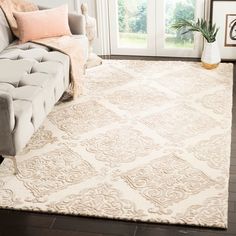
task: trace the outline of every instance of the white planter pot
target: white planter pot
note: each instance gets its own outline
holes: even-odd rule
[[[217,67],[221,60],[219,49],[217,42],[216,41],[212,43],[205,42],[204,45],[204,49],[203,51],[201,60],[204,68],[209,69],[213,69]]]

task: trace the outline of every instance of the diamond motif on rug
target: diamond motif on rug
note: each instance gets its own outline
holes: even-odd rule
[[[119,120],[119,117],[113,112],[109,110],[100,104],[94,101],[91,101],[83,103],[74,105],[64,108],[59,111],[54,111],[49,114],[49,120],[54,124],[61,130],[66,134],[71,137],[79,137],[81,133],[87,132],[107,125],[111,123]]]
[[[204,107],[211,110],[215,113],[217,114],[221,114],[224,112],[229,112],[226,114],[228,118],[229,117],[231,116],[231,107],[230,102],[232,98],[226,95],[230,92],[227,90],[219,90],[221,91],[216,91],[216,92],[212,94],[208,94],[204,96],[200,102]],[[227,109],[224,108],[227,107]]]
[[[57,141],[57,137],[53,135],[54,134],[50,131],[48,129],[47,131],[43,125],[42,127],[40,127],[38,131],[34,134],[29,142],[25,148],[25,149],[19,154],[24,155],[33,150],[35,150],[40,149],[49,144],[52,144],[56,142]]]
[[[115,164],[131,162],[136,160],[136,158],[144,158],[153,151],[159,149],[159,145],[155,144],[153,140],[149,137],[145,137],[141,132],[127,126],[128,127],[123,127],[119,129],[110,130],[104,134],[101,134],[96,137],[86,141],[82,142],[82,145],[85,146],[87,151],[94,154],[97,160],[110,163],[111,166]]]
[[[188,149],[190,153],[192,152],[195,158],[205,162],[210,167],[214,169],[219,169],[224,171],[225,172],[229,165],[229,159],[225,157],[230,156],[230,149],[226,143],[230,143],[229,135],[225,134],[222,135],[216,135],[207,140],[202,140],[192,147],[189,147]]]
[[[95,169],[88,162],[84,160],[77,154],[65,147],[52,151],[41,156],[35,156],[25,161],[19,165],[20,173],[17,177],[19,181],[22,181],[25,187],[31,191],[35,198],[40,198],[45,197],[56,192],[60,190],[65,189],[69,186],[78,184],[87,179],[97,174]]]
[[[174,142],[178,142],[195,136],[208,131],[216,127],[218,122],[210,117],[196,110],[191,107],[183,105],[179,105],[157,113],[144,118],[141,121],[149,127],[157,132],[157,134],[169,140]]]
[[[103,92],[110,89],[114,89],[116,87],[124,85],[134,80],[133,76],[125,71],[113,66],[112,65],[104,65],[104,71],[102,71],[98,68],[95,68],[95,72],[94,70],[90,72],[90,71],[87,72],[85,84],[85,89],[90,91],[87,93],[92,94],[103,95]],[[106,73],[103,72],[106,71]]]
[[[122,193],[111,185],[107,184],[102,184],[91,188],[85,189],[77,194],[69,195],[63,200],[51,203],[48,207],[50,210],[52,209],[57,212],[59,211],[64,213],[77,214],[79,210],[80,214],[91,216],[96,215],[100,215],[104,217],[111,217],[116,216],[116,218],[123,219],[127,218],[130,219],[138,219],[141,217],[146,216],[142,210],[138,210],[138,206],[135,202],[128,200],[122,198]]]
[[[193,167],[185,161],[173,155],[164,156],[153,161],[148,164],[131,170],[121,175],[125,182],[126,181],[128,185],[140,194],[146,199],[154,203],[155,207],[155,212],[162,214],[171,214],[172,212],[169,207],[173,205],[177,204],[185,199],[197,194],[209,188],[214,187],[218,184],[215,181],[211,179],[205,174],[199,170]]]
[[[194,205],[188,208],[185,213],[179,214],[175,217],[184,224],[196,224],[196,221],[199,225],[208,226],[208,221],[212,222],[212,226],[215,227],[219,227],[219,226],[224,228],[225,225],[222,223],[227,216],[227,203],[228,202],[224,201],[225,196],[222,194],[218,195],[218,196],[206,199],[206,201],[201,205]]]
[[[123,110],[127,110],[136,115],[139,112],[147,110],[156,107],[160,106],[169,101],[168,95],[164,93],[153,87],[150,87],[147,82],[147,84],[143,84],[143,86],[138,85],[137,87],[133,87],[129,88],[129,87],[125,90],[119,90],[114,92],[114,93],[107,96],[108,101],[113,104],[118,106],[119,109]]]
[[[170,74],[165,76],[161,77],[158,81],[161,85],[179,94],[184,95],[191,95],[199,93],[216,85],[217,83],[216,78],[212,77],[211,77],[207,74],[203,73],[205,69],[200,67],[198,69],[193,67],[187,71],[185,67],[184,69],[178,71],[177,74],[170,71]]]

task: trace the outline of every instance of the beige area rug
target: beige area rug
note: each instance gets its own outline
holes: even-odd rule
[[[0,167],[0,207],[6,208],[91,216],[130,220],[220,227],[227,228],[228,189],[231,135],[233,64],[221,64],[218,69],[210,71],[203,69],[199,63],[183,62],[119,61],[104,61],[104,65],[87,71],[84,95],[76,101],[57,105],[31,140],[29,144],[18,158],[20,174],[16,176],[12,175],[13,170],[11,161],[6,159]]]

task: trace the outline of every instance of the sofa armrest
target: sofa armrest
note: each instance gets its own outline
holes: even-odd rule
[[[0,154],[3,155],[15,155],[15,151],[13,147],[12,138],[12,133],[14,129],[15,123],[14,115],[13,102],[12,96],[4,92],[0,91]],[[8,151],[11,150],[10,152]]]
[[[86,33],[86,23],[85,18],[84,16],[79,14],[69,13],[69,24],[71,31],[72,34],[75,35],[85,35]]]
[[[68,15],[69,25],[71,32],[74,35],[86,35],[86,24],[85,17],[83,15],[74,13],[69,13]],[[49,9],[48,7],[40,6],[38,6],[39,10],[44,10]]]

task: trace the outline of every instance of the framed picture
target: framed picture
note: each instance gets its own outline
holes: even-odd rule
[[[226,19],[225,36],[225,46],[228,47],[236,47],[236,14],[228,14],[226,15]]]
[[[236,0],[227,1],[223,0],[212,0],[211,3],[211,21],[216,24],[216,26],[220,28],[217,37],[217,41],[219,46],[222,59],[231,60],[229,59],[235,60],[236,58]]]

